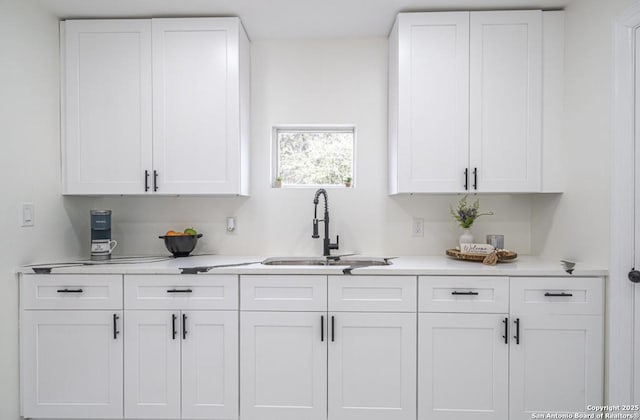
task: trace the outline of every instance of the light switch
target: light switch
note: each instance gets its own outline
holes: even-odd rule
[[[22,227],[31,227],[35,225],[34,203],[22,203]]]

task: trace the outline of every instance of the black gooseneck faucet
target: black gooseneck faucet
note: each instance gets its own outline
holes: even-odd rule
[[[335,249],[339,249],[339,236],[336,236],[336,243],[331,243],[329,236],[329,218],[328,197],[325,189],[318,189],[315,194],[313,202],[314,202],[314,208],[313,231],[312,238],[316,239],[320,237],[318,233],[318,222],[324,222],[324,238],[323,255],[328,257],[330,254],[330,250]],[[324,196],[325,207],[324,212],[324,220],[317,220],[317,209],[319,202],[319,198],[320,194]]]

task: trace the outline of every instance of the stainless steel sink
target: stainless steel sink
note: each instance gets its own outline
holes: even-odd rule
[[[354,267],[377,266],[384,266],[392,264],[387,258],[364,257],[324,258],[326,257],[276,257],[272,258],[268,258],[262,262],[263,265],[290,266],[345,266]]]

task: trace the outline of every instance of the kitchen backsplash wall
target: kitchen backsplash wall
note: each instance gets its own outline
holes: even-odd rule
[[[455,205],[460,196],[421,195],[389,197],[387,193],[387,42],[385,38],[257,41],[252,44],[252,97],[251,196],[247,198],[173,197],[106,197],[96,198],[66,197],[65,205],[81,237],[89,244],[89,208],[108,208],[113,210],[113,236],[119,243],[116,255],[167,253],[157,236],[167,230],[192,226],[205,234],[198,246],[197,252],[251,255],[279,254],[318,255],[322,253],[322,242],[311,238],[314,188],[271,188],[271,127],[281,124],[355,124],[357,132],[355,189],[328,189],[331,218],[331,236],[340,235],[340,251],[390,255],[442,255],[445,248],[455,246],[460,231],[449,216],[449,204]],[[531,252],[531,197],[527,195],[479,196],[482,209],[495,211],[494,216],[480,218],[473,230],[478,240],[483,240],[487,233],[503,233],[507,247],[525,255]],[[424,237],[411,237],[411,227],[414,216],[425,219]],[[237,217],[237,231],[232,234],[226,234],[226,216]]]

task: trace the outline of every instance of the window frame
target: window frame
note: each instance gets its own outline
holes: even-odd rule
[[[309,133],[318,132],[326,133],[330,132],[343,133],[353,133],[352,160],[352,176],[351,187],[347,187],[343,184],[282,184],[280,188],[308,188],[312,189],[321,188],[355,188],[356,172],[357,131],[356,124],[277,124],[272,127],[271,136],[271,177],[270,184],[272,188],[275,188],[275,180],[278,175],[280,158],[279,160],[278,134],[280,131]]]

